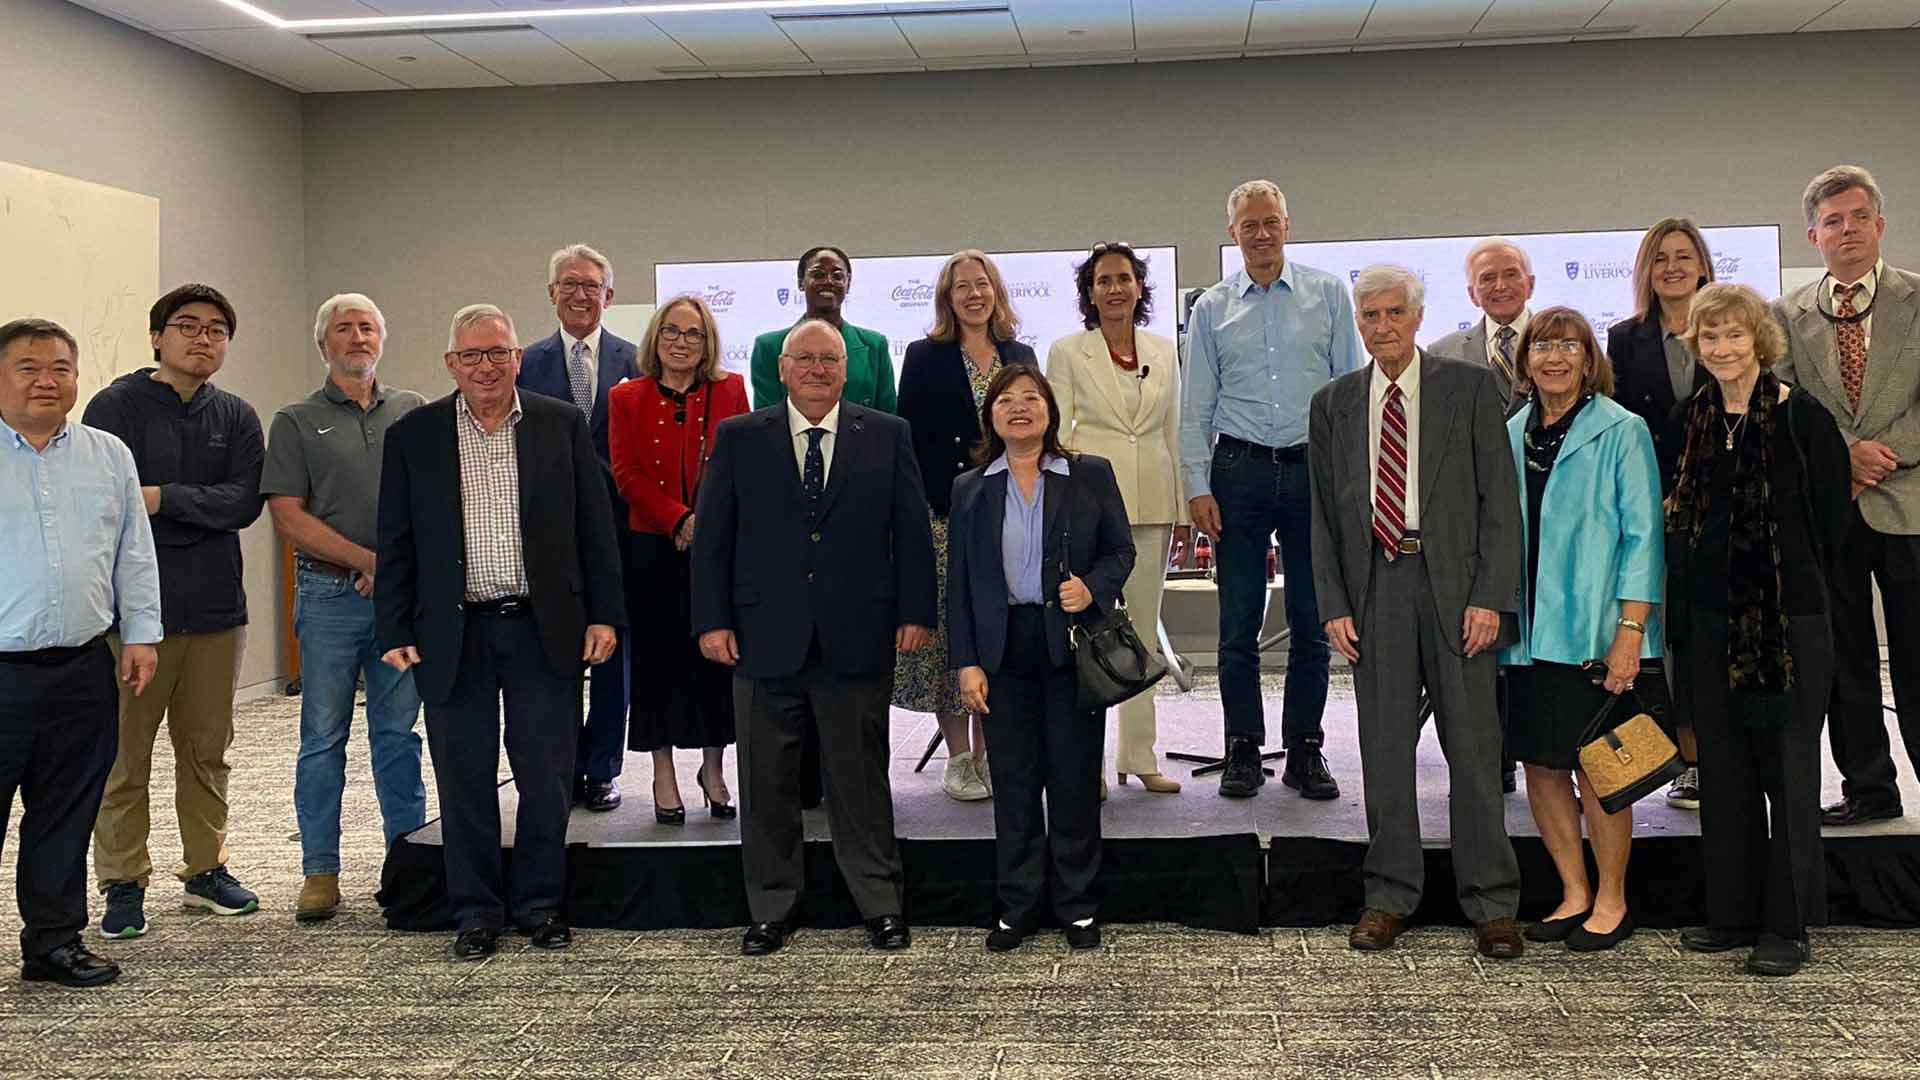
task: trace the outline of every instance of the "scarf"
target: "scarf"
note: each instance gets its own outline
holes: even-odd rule
[[[1715,380],[1693,396],[1687,408],[1685,441],[1675,488],[1668,504],[1666,527],[1669,535],[1684,538],[1694,558],[1700,557],[1699,540],[1711,507],[1714,460],[1729,438],[1733,441],[1734,471],[1729,503],[1728,568],[1728,690],[1741,698],[1782,696],[1795,685],[1794,661],[1788,647],[1788,623],[1780,602],[1782,570],[1778,521],[1772,509],[1771,486],[1772,443],[1777,417],[1780,383],[1771,373],[1762,369],[1745,416],[1746,425],[1757,430],[1730,433],[1720,384]],[[1756,715],[1735,705],[1732,715]]]

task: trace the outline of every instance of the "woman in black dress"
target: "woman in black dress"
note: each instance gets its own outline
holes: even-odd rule
[[[1746,970],[1760,975],[1792,975],[1810,956],[1806,927],[1825,923],[1826,892],[1820,830],[1821,730],[1834,678],[1834,646],[1828,604],[1831,560],[1846,538],[1851,474],[1848,450],[1831,415],[1807,392],[1784,385],[1767,370],[1785,351],[1784,337],[1762,297],[1744,285],[1708,285],[1693,300],[1686,337],[1713,380],[1685,406],[1685,442],[1666,516],[1670,640],[1681,707],[1697,726],[1702,790],[1701,817],[1708,923],[1680,935],[1685,948],[1714,953],[1750,945]]]

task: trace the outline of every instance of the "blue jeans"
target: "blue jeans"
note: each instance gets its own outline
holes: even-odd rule
[[[294,785],[294,801],[302,848],[303,874],[338,874],[341,801],[345,783],[346,749],[355,704],[357,680],[364,670],[367,690],[367,731],[376,794],[381,809],[387,845],[425,823],[426,798],[421,773],[422,741],[414,729],[422,706],[411,673],[399,673],[381,661],[374,645],[374,610],[372,601],[359,595],[348,580],[306,570],[298,570],[294,625],[300,648],[302,693],[300,747]]]
[[[1284,584],[1285,616],[1291,632],[1283,702],[1282,744],[1318,743],[1323,739],[1322,718],[1328,691],[1330,646],[1318,613],[1313,582],[1309,472],[1306,462],[1276,462],[1268,450],[1237,443],[1224,443],[1216,448],[1211,467],[1211,485],[1223,521],[1215,552],[1219,610],[1219,664],[1226,737],[1247,737],[1262,745],[1266,738],[1257,645],[1265,614],[1269,537],[1277,537]]]

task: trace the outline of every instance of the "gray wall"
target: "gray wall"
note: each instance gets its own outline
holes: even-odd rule
[[[0,64],[0,159],[154,196],[160,203],[160,280],[163,289],[188,280],[204,280],[222,289],[237,306],[240,329],[217,383],[254,403],[267,422],[273,409],[314,384],[320,373],[311,344],[311,315],[306,296],[300,100],[297,95],[113,21],[56,0],[6,0],[6,61]],[[240,677],[243,686],[270,680],[279,673],[277,548],[265,516],[242,536],[252,627]],[[14,317],[2,297],[0,319]]]
[[[1787,265],[1817,265],[1798,218],[1797,195],[1813,172],[1841,160],[1873,167],[1895,202],[1888,257],[1920,265],[1907,207],[1920,200],[1920,134],[1909,105],[1920,98],[1920,31],[1419,51],[1223,62],[829,78],[796,78],[306,97],[309,299],[346,286],[372,293],[393,322],[386,371],[429,391],[447,384],[438,364],[448,316],[461,303],[486,298],[509,308],[529,339],[552,328],[543,293],[544,255],[564,240],[592,241],[615,260],[620,300],[650,301],[653,261],[789,256],[822,241],[869,253],[1075,246],[1104,238],[1179,245],[1182,285],[1213,282],[1227,190],[1242,178],[1270,174],[1288,191],[1297,239],[1642,226],[1673,212],[1720,224],[1780,222]],[[1879,125],[1849,118],[1833,103],[1838,88],[1892,104]]]

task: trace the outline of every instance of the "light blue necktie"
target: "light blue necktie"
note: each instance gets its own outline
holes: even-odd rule
[[[594,391],[592,375],[585,358],[586,346],[585,341],[575,341],[572,346],[568,366],[571,397],[576,405],[590,420],[594,401]]]

